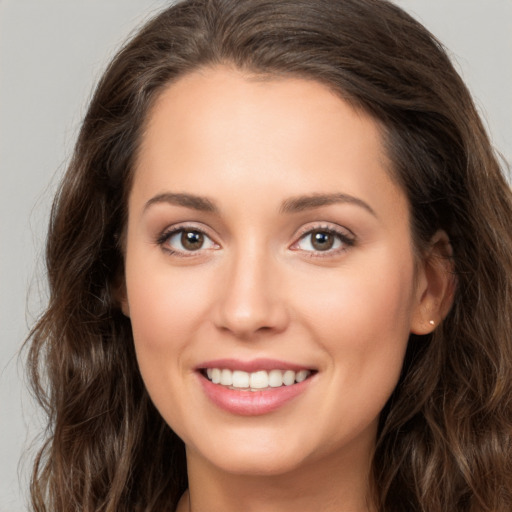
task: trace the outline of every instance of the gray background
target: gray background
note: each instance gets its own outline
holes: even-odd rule
[[[106,63],[128,34],[143,21],[167,3],[161,0],[0,0],[0,492],[0,512],[19,512],[26,510],[27,478],[33,453],[31,442],[42,427],[42,420],[27,391],[19,350],[31,324],[45,302],[44,270],[41,261],[49,209],[53,192],[70,154],[80,121],[94,85]],[[425,24],[451,51],[457,67],[470,87],[498,150],[511,162],[512,148],[512,0],[395,0]]]

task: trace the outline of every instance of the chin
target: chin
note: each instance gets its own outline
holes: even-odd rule
[[[272,455],[266,453],[257,455],[244,453],[233,454],[232,456],[224,456],[221,460],[209,461],[227,473],[243,476],[266,477],[283,475],[292,473],[301,467],[303,460],[298,457],[289,457],[285,455],[277,447]]]
[[[264,439],[260,432],[259,437],[247,436],[248,440],[241,443],[235,441],[227,433],[225,439],[230,441],[226,443],[216,443],[212,440],[208,447],[198,447],[198,450],[187,450],[187,458],[196,456],[200,453],[199,457],[207,459],[208,463],[226,473],[250,476],[275,476],[289,473],[298,469],[308,457],[303,443],[284,443],[282,439]],[[258,440],[251,443],[251,437]]]

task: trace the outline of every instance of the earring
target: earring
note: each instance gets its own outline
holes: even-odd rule
[[[435,321],[434,320],[430,320],[429,323],[432,327],[433,326],[435,325]]]

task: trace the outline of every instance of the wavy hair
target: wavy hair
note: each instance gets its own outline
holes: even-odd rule
[[[293,76],[320,81],[380,123],[393,174],[406,193],[411,207],[413,240],[420,252],[436,231],[443,228],[451,240],[457,285],[453,307],[445,320],[430,336],[411,336],[399,384],[382,413],[373,463],[373,483],[380,512],[510,512],[512,508],[512,277],[511,192],[469,94],[439,42],[418,22],[386,0],[187,0],[166,9],[149,22],[118,52],[98,85],[83,122],[73,156],[56,197],[51,214],[46,254],[50,294],[48,307],[30,334],[28,367],[36,395],[49,416],[47,439],[35,462],[31,487],[32,505],[35,512],[154,512],[175,505],[187,485],[184,445],[159,415],[146,393],[136,364],[130,322],[121,312],[115,295],[123,276],[123,257],[119,241],[124,227],[133,166],[149,109],[168,84],[196,69],[223,64],[269,76]]]

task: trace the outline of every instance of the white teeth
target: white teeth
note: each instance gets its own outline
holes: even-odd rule
[[[258,371],[250,374],[250,387],[254,389],[263,389],[269,387],[269,377],[267,371]]]
[[[242,371],[235,370],[234,372],[233,370],[233,378],[232,383],[233,387],[238,388],[247,388],[249,387],[250,377],[249,373]]]
[[[227,386],[231,386],[233,382],[233,379],[231,370],[227,369],[222,369],[221,371],[220,384],[223,385]]]
[[[283,377],[283,384],[287,386],[294,384],[295,380],[295,372],[291,371],[292,370],[288,370],[284,372]]]
[[[284,385],[288,386],[302,382],[311,374],[311,370],[301,370],[297,372],[290,370],[284,370],[274,369],[268,372],[264,370],[249,373],[244,371],[215,368],[209,368],[205,370],[207,376],[214,384],[218,384],[236,389],[242,389],[254,391],[269,388],[276,388]]]
[[[220,383],[221,375],[221,370],[216,368],[213,368],[212,370],[212,374],[211,379],[213,383],[218,384]]]
[[[279,370],[271,370],[268,375],[268,382],[270,387],[279,387],[283,385],[283,376],[281,371]]]
[[[302,370],[296,373],[295,380],[298,384],[299,383],[303,381],[308,377],[309,373],[307,370]]]

